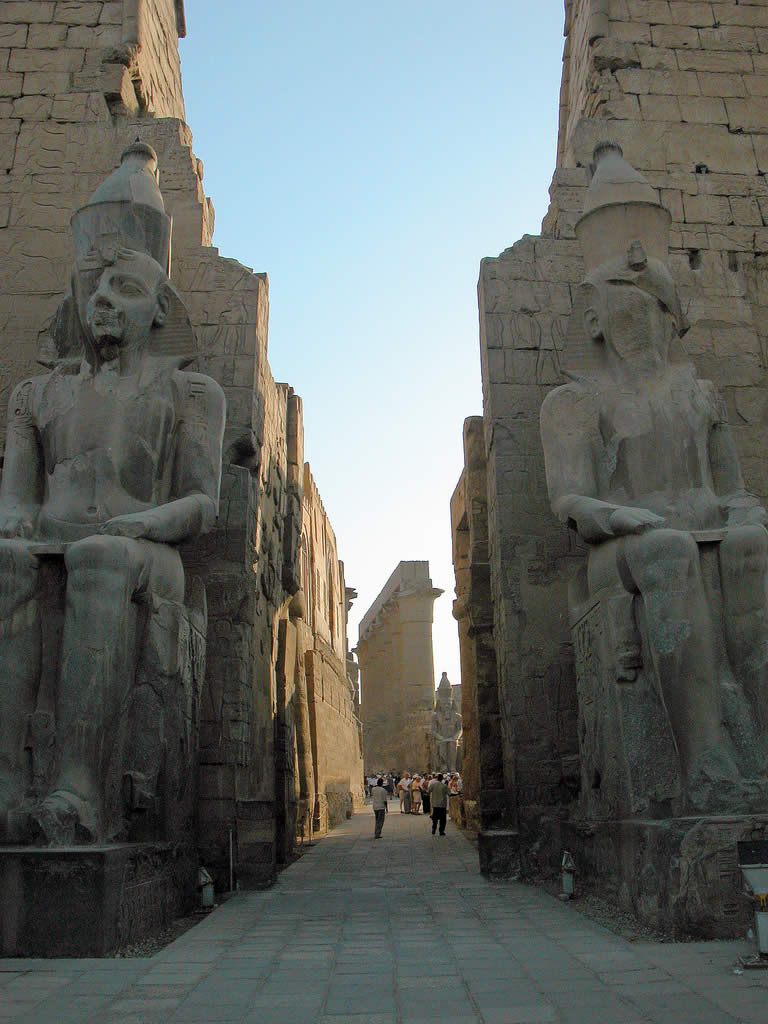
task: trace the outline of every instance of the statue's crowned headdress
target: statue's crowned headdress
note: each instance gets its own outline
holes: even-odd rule
[[[593,176],[587,189],[582,216],[575,224],[575,232],[582,251],[586,273],[575,299],[568,327],[562,367],[568,375],[591,376],[602,367],[603,353],[585,333],[583,319],[585,304],[589,301],[589,288],[613,284],[630,284],[655,297],[667,308],[674,320],[678,336],[682,336],[688,328],[676,286],[667,266],[671,217],[646,179],[627,162],[619,145],[607,140],[598,144],[593,153]]]
[[[137,140],[122,153],[120,166],[98,187],[86,205],[77,211],[71,220],[76,258],[79,262],[90,257],[107,262],[113,261],[116,251],[122,248],[147,253],[170,275],[171,218],[165,213],[164,203],[159,187],[159,177],[156,152],[147,144]]]
[[[111,173],[92,195],[87,204],[75,212],[71,220],[75,254],[75,278],[79,286],[62,301],[47,331],[39,339],[38,360],[48,367],[62,361],[80,360],[84,352],[83,311],[78,309],[97,286],[99,279],[105,268],[132,253],[142,253],[152,258],[167,278],[170,272],[172,219],[167,215],[159,184],[158,161],[154,148],[138,139],[122,153],[119,167]],[[149,341],[149,353],[181,366],[190,363],[198,354],[188,314],[180,297],[167,279],[164,286],[169,297],[169,310],[162,327],[152,331]]]
[[[594,148],[593,157],[594,172],[586,194],[582,217],[575,223],[575,232],[581,247],[585,265],[588,274],[601,265],[626,258],[633,243],[639,243],[648,258],[665,262],[668,256],[670,214],[659,202],[655,192],[646,179],[624,159],[622,150],[618,144],[609,141],[600,143]]]

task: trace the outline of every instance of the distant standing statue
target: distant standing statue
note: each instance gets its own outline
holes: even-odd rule
[[[768,540],[766,512],[745,488],[722,400],[711,382],[699,380],[677,341],[687,328],[676,287],[667,267],[669,217],[645,179],[630,167],[615,144],[597,146],[593,179],[578,230],[587,272],[575,298],[565,356],[573,380],[548,394],[540,415],[547,479],[553,510],[590,546],[582,608],[601,602],[606,622],[576,651],[581,688],[594,686],[590,700],[625,701],[624,733],[612,722],[592,722],[596,743],[613,730],[617,744],[636,743],[637,756],[627,769],[637,787],[655,798],[702,810],[747,809],[764,806],[768,717]],[[670,749],[679,760],[678,786],[662,779],[653,750],[664,728],[671,729]],[[588,676],[598,673],[608,657],[607,679],[618,687],[605,691]],[[598,791],[611,759],[607,757],[586,784]],[[644,705],[633,690],[639,675],[649,681]],[[593,757],[586,724],[582,728],[582,757]],[[642,728],[640,714],[661,725]],[[660,714],[648,710],[655,701]]]
[[[0,501],[0,782],[0,837],[8,841],[72,842],[125,837],[131,817],[156,807],[163,758],[189,758],[189,706],[197,698],[177,686],[185,671],[183,646],[191,625],[185,606],[185,576],[177,544],[211,529],[217,514],[225,404],[222,390],[211,378],[181,369],[196,356],[189,318],[168,278],[171,226],[158,188],[156,154],[138,141],[123,154],[121,165],[72,219],[76,255],[71,294],[62,304],[52,329],[57,349],[55,369],[21,383],[11,395]]]
[[[457,745],[461,730],[461,716],[453,699],[451,685],[446,673],[443,672],[437,689],[435,705],[432,719],[431,738],[432,767],[436,770],[444,769],[450,771],[455,770],[457,765]]]

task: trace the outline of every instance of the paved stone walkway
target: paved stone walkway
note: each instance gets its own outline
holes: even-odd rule
[[[768,1021],[768,979],[760,971],[734,976],[732,965],[747,943],[630,944],[585,919],[571,908],[533,889],[512,883],[488,883],[477,874],[475,849],[449,823],[447,837],[431,837],[428,818],[402,815],[396,810],[388,816],[382,840],[373,841],[373,815],[367,810],[336,830],[281,875],[273,890],[239,894],[154,958],[127,960],[0,960],[0,1020],[29,1024],[313,1024],[448,1024],[634,1024],[639,1021],[672,1024],[764,1024]]]

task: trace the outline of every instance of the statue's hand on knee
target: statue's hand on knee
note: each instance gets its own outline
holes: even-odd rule
[[[154,533],[160,525],[158,516],[151,511],[127,514],[115,517],[109,520],[100,527],[99,533],[104,535],[129,538],[134,539],[147,538],[151,539]]]
[[[0,537],[30,539],[34,533],[34,517],[27,509],[13,508],[0,508]]]
[[[664,526],[665,519],[646,509],[630,507],[618,507],[611,513],[609,524],[614,536],[622,536],[641,533],[646,531]]]

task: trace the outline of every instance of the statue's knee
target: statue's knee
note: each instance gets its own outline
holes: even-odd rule
[[[729,575],[740,574],[744,572],[755,572],[764,573],[768,564],[768,533],[764,527],[757,525],[746,525],[729,530],[718,548],[722,570]]]
[[[660,556],[676,561],[698,561],[698,547],[690,533],[673,530],[657,530],[650,532],[644,536],[648,543],[649,550]]]
[[[626,557],[634,576],[642,587],[662,587],[677,590],[681,579],[687,579],[691,573],[698,573],[699,556],[697,544],[690,534],[673,530],[655,530],[632,538],[626,549]]]
[[[87,579],[91,574],[95,578],[102,579],[106,576],[133,577],[140,571],[140,561],[137,556],[134,542],[124,538],[109,536],[96,535],[73,543],[68,547],[65,558],[68,577],[83,577]]]

